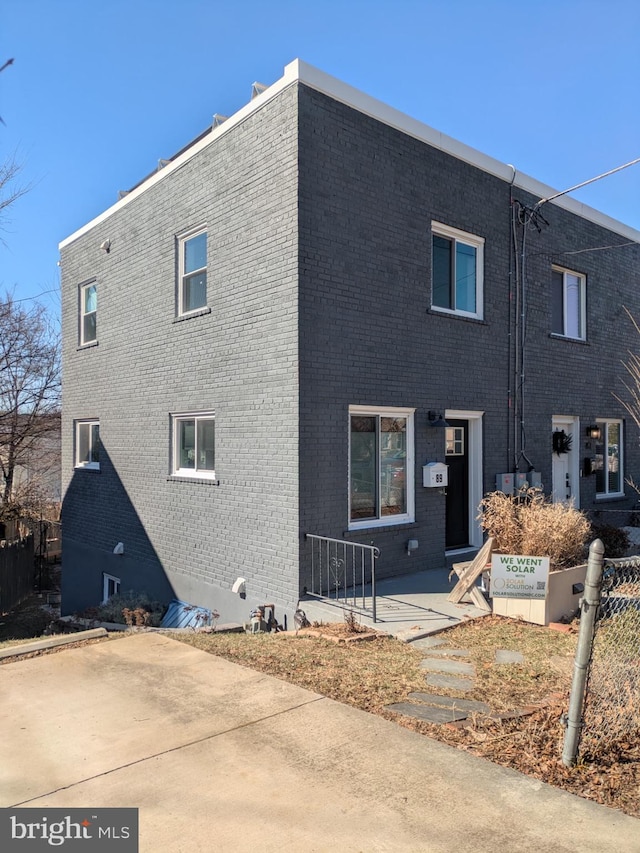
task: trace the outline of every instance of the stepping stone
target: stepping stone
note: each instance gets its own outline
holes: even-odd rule
[[[455,675],[466,676],[472,676],[476,673],[473,664],[452,660],[430,658],[426,658],[420,662],[420,668],[433,672],[442,672]]]
[[[492,714],[492,708],[485,703],[478,701],[451,697],[434,694],[418,692],[413,692],[409,694],[408,698],[415,702],[422,702],[441,707],[454,709],[458,711],[465,711],[468,713],[473,713]]]
[[[496,650],[495,655],[495,664],[518,664],[526,662],[523,654],[517,651],[501,650]]]
[[[460,657],[468,657],[470,653],[466,650],[446,648],[435,648],[433,649],[429,649],[429,656],[446,657],[451,657],[455,658]]]
[[[441,724],[466,719],[468,712],[464,711],[459,711],[449,708],[415,704],[407,702],[402,702],[386,706],[386,709],[405,716],[424,721]]]
[[[419,650],[430,650],[437,646],[445,644],[446,640],[436,637],[427,637],[410,641],[408,645]]]
[[[425,677],[426,682],[429,686],[441,689],[449,689],[461,692],[467,692],[473,689],[474,683],[472,679],[443,674],[429,673]]]

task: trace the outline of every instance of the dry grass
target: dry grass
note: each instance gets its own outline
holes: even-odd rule
[[[486,701],[496,713],[496,718],[477,715],[463,727],[429,724],[386,711],[386,705],[406,700],[410,692],[426,691],[424,673],[419,663],[427,653],[383,635],[373,641],[338,644],[310,635],[176,634],[177,638],[205,651],[296,684],[320,694],[392,720],[408,728],[598,802],[640,817],[640,739],[628,739],[572,769],[565,768],[560,759],[564,731],[559,718],[567,710],[573,659],[577,637],[576,632],[563,633],[517,621],[490,616],[455,627],[440,635],[447,643],[439,648],[466,649],[476,669],[476,687],[471,693],[441,692]],[[525,664],[495,664],[495,652],[499,649],[518,651],[525,656]],[[348,634],[348,627],[335,623],[330,632]],[[517,709],[526,711],[526,716],[512,715]]]
[[[338,644],[324,638],[302,633],[297,636],[285,636],[281,634],[176,634],[175,638],[208,652],[215,654],[237,663],[296,684],[310,690],[370,712],[382,713],[385,705],[401,700],[410,692],[424,688],[424,675],[419,666],[422,656],[415,649],[392,638],[382,636],[373,641]],[[348,637],[349,631],[341,623],[321,628],[334,636],[342,631]]]
[[[554,503],[538,488],[528,488],[515,497],[498,492],[488,493],[481,503],[479,518],[483,528],[494,540],[494,552],[535,556],[549,556],[552,567],[557,569],[577,564],[583,560],[585,547],[591,528],[586,516],[570,504]]]

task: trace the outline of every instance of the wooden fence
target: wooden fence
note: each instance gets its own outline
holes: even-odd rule
[[[34,544],[32,535],[13,542],[7,542],[0,547],[0,613],[7,612],[26,598],[34,590]]]

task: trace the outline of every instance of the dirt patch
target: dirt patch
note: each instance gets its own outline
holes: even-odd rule
[[[303,635],[320,638],[339,643],[349,643],[373,640],[387,635],[361,625],[353,625],[349,623],[316,623],[310,627],[302,628],[297,631],[291,632],[281,632],[276,635],[282,637]]]

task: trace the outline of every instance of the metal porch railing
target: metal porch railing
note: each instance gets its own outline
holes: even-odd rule
[[[375,563],[380,554],[378,547],[306,533],[305,537],[311,544],[311,587],[306,594],[334,600],[344,607],[350,607],[362,611],[371,616],[373,622],[377,622]],[[370,587],[369,596],[365,587]]]

